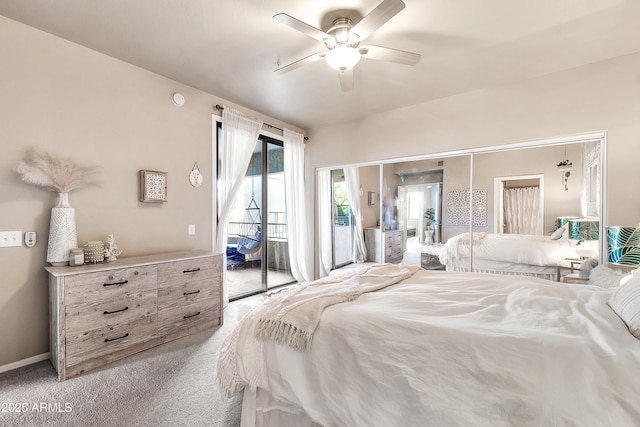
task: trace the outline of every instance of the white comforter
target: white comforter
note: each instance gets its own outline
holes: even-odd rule
[[[488,260],[540,266],[549,266],[566,265],[565,258],[577,258],[576,249],[577,240],[561,239],[553,240],[546,236],[507,234],[473,233],[473,243],[471,244],[468,233],[463,233],[449,239],[444,245],[439,257],[442,264],[446,265],[461,259],[468,259],[471,249],[473,253],[473,259],[480,260]]]
[[[257,322],[250,314],[237,326],[242,329],[237,342],[223,351],[232,353],[238,375],[264,398],[260,404],[264,414],[273,411],[295,414],[325,426],[626,426],[640,425],[640,342],[629,333],[624,324],[606,304],[611,291],[582,285],[566,285],[523,276],[506,276],[421,270],[408,280],[376,292],[364,294],[354,301],[333,305],[326,309],[316,330],[310,351],[306,353],[269,341],[258,341],[259,354],[266,379],[259,385],[245,369],[255,355],[251,350],[255,344],[253,328]]]

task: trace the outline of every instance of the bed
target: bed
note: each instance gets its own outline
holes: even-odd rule
[[[320,281],[288,289],[270,297],[242,319],[223,344],[218,362],[220,381],[227,393],[243,393],[241,426],[485,426],[573,426],[636,425],[640,417],[640,383],[636,375],[640,361],[640,341],[632,335],[621,317],[607,304],[616,291],[595,286],[567,285],[531,277],[423,270],[401,265],[375,265]],[[336,287],[345,287],[345,296],[363,276],[386,277],[388,268],[404,270],[397,281],[324,306],[308,347],[302,349],[282,339],[260,335],[261,325],[275,313],[286,316],[302,304],[287,304],[310,288],[311,301],[316,304],[323,286],[334,299]]]
[[[469,233],[459,234],[447,240],[439,254],[440,261],[448,271],[469,271],[499,274],[524,275],[542,278],[550,280],[559,280],[558,273],[558,267],[570,268],[570,262],[567,258],[578,259],[576,248],[583,245],[588,246],[597,244],[597,242],[583,242],[578,245],[579,241],[565,238],[553,239],[549,236],[510,234],[494,234],[478,232],[472,234],[472,240]],[[471,251],[473,255],[471,270],[469,255]],[[595,245],[593,250],[597,252]]]

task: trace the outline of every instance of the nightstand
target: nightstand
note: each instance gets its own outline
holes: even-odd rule
[[[584,259],[576,258],[564,258],[565,261],[569,261],[570,266],[562,266],[558,265],[557,268],[557,281],[560,282],[562,277],[561,273],[562,269],[568,269],[572,275],[574,271],[578,271],[579,270]]]
[[[566,283],[585,283],[589,281],[589,277],[582,277],[577,273],[574,273],[563,276],[563,282]]]

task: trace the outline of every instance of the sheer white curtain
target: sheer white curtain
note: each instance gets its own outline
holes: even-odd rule
[[[246,172],[257,142],[260,130],[263,124],[262,120],[250,118],[243,115],[238,111],[225,106],[222,116],[222,140],[220,144],[219,154],[221,163],[218,186],[219,219],[216,234],[214,250],[218,252],[226,253],[228,218],[229,212],[242,185]],[[223,286],[223,303],[228,304],[228,290],[225,282]]]
[[[504,219],[505,225],[504,229],[505,233],[516,234],[527,234],[534,235],[539,233],[539,191],[538,187],[523,187],[521,188],[505,188],[504,193]]]
[[[355,167],[344,168],[345,177],[345,181],[347,189],[347,195],[351,209],[352,215],[354,219],[354,225],[353,248],[352,261],[355,263],[362,263],[366,260],[367,254],[364,240],[360,202],[361,198],[360,193],[359,168]]]
[[[312,248],[313,236],[311,228],[307,224],[305,191],[304,142],[303,135],[284,128],[283,134],[285,197],[288,237],[289,256],[292,275],[300,283],[313,280]]]
[[[332,219],[331,170],[319,170],[316,175],[317,185],[317,215],[318,233],[317,237],[318,241],[319,257],[319,277],[324,277],[328,275],[332,267]]]

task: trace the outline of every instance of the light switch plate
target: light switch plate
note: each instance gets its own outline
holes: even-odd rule
[[[0,231],[0,247],[18,247],[22,246],[22,231]]]

